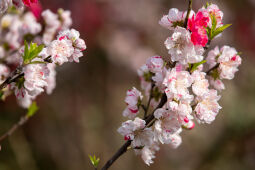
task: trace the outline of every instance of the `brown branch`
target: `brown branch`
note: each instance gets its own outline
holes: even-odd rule
[[[128,147],[130,146],[131,142],[131,140],[128,140],[127,142],[123,144],[121,148],[113,155],[111,159],[108,160],[101,170],[107,170],[120,156],[126,152]]]
[[[189,0],[189,3],[186,17],[184,23],[184,28],[187,28],[188,23],[189,15],[192,9],[192,0]]]
[[[14,82],[23,76],[24,76],[24,73],[17,73],[17,71],[16,69],[12,75],[11,73],[11,77],[10,75],[0,86],[0,90],[4,89],[6,86]]]

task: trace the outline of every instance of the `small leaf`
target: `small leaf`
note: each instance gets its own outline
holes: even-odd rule
[[[30,117],[34,115],[39,109],[36,103],[37,102],[33,102],[28,109],[27,116]]]
[[[206,60],[203,60],[200,62],[192,64],[193,65],[191,71],[191,73],[195,71],[198,67],[199,66],[202,64],[206,63]]]
[[[205,7],[207,9],[209,5],[209,3],[207,1]]]
[[[90,155],[88,155],[92,164],[95,168],[97,168],[100,160],[100,158],[96,158],[95,154],[93,157]]]
[[[41,52],[44,47],[44,45],[41,45],[37,47],[37,44],[36,47],[33,47],[33,51],[32,49],[30,55],[29,60],[32,60],[37,57],[40,52]]]
[[[232,25],[233,24],[228,24],[224,25],[218,28],[214,31],[212,36],[211,39],[212,39],[216,36],[221,33],[226,29]]]

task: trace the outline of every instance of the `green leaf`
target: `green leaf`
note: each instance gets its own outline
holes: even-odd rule
[[[211,38],[211,33],[210,35],[211,31],[211,28],[210,27],[206,27],[207,36],[210,38]]]
[[[198,67],[199,66],[202,64],[206,63],[206,60],[203,60],[200,62],[192,64],[192,67],[190,71],[191,71],[191,73],[195,71]]]
[[[23,57],[24,63],[25,64],[30,64],[33,59],[39,56],[37,55],[43,50],[44,46],[45,45],[39,45],[38,47],[36,43],[32,43],[31,41],[29,48],[27,43],[28,42],[24,41],[25,48]]]
[[[94,156],[88,155],[92,164],[95,168],[97,168],[100,160],[100,158],[96,158],[95,154]]]
[[[39,109],[36,103],[37,102],[33,102],[28,109],[27,116],[30,117],[34,115]]]
[[[33,45],[33,50],[31,51],[29,59],[32,60],[36,57],[37,57],[40,52],[41,52],[44,47],[44,45],[39,45],[41,46],[36,47],[38,46],[34,47]]]
[[[211,34],[211,38],[212,40],[212,36],[214,33],[217,25],[217,21],[216,18],[214,14],[210,14],[211,19],[212,21]]]
[[[216,29],[213,33],[211,39],[212,39],[216,36],[221,33],[226,29],[232,25],[233,24],[227,24],[225,25],[224,25]]]

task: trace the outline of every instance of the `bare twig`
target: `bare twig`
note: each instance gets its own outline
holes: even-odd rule
[[[30,117],[28,115],[24,115],[26,116],[21,117],[19,121],[15,124],[5,133],[0,137],[0,143],[5,139],[13,134],[17,129],[23,125],[28,121]]]

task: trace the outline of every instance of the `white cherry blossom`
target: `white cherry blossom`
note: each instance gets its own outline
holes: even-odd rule
[[[195,63],[202,61],[203,60],[203,56],[202,55],[204,51],[204,50],[202,46],[194,45],[191,40],[191,35],[189,31],[184,28],[177,26],[174,31],[174,32],[171,37],[170,37],[165,41],[165,45],[168,50],[168,52],[171,56],[171,60],[174,62],[176,61],[182,63],[180,64]]]

